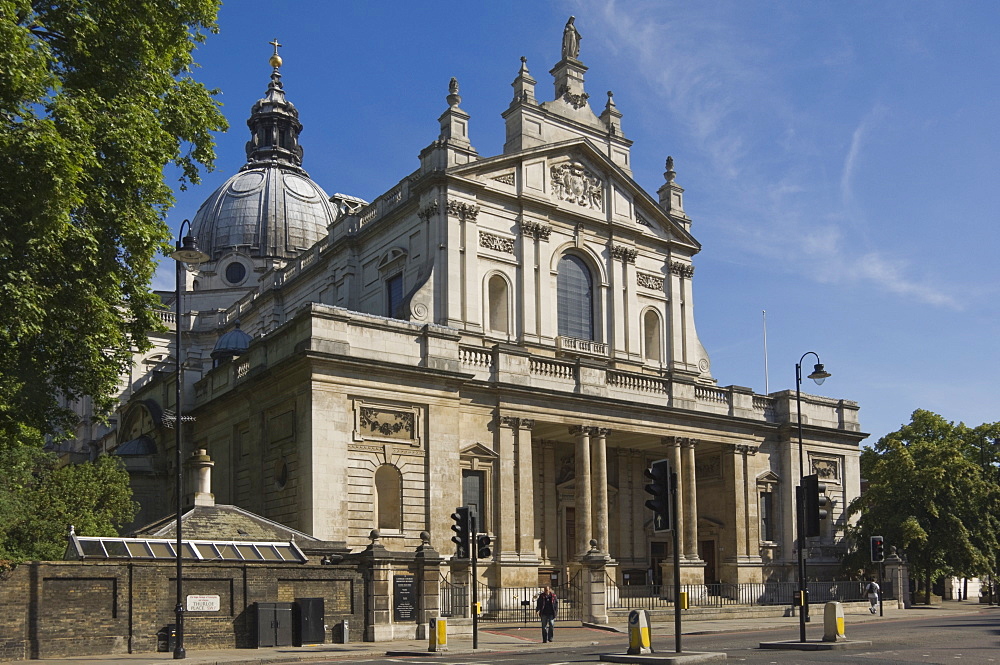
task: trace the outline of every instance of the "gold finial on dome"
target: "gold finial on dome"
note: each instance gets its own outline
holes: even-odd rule
[[[269,61],[270,65],[276,69],[281,67],[283,62],[281,57],[278,54],[278,48],[282,46],[278,41],[276,37],[273,41],[269,42],[274,48],[274,52]]]

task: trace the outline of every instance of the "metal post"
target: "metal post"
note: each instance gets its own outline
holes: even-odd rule
[[[477,533],[478,525],[477,514],[470,508],[469,550],[471,558],[472,578],[472,619],[473,649],[478,649],[478,570]]]
[[[680,575],[679,536],[677,525],[677,474],[674,470],[670,475],[672,522],[673,564],[674,590],[674,616],[675,650],[678,654],[682,653],[682,619],[680,603],[681,596]]]
[[[176,339],[175,344],[176,395],[174,428],[175,426],[176,502],[176,603],[175,609],[176,635],[173,659],[186,659],[184,644],[184,614],[182,564],[183,559],[182,540],[182,495],[183,481],[182,428],[182,334],[181,330],[182,308],[182,293],[184,264],[180,261],[176,261],[175,326]],[[177,239],[177,250],[181,251],[181,239]]]
[[[800,642],[806,642],[806,626],[808,607],[808,592],[806,584],[806,574],[805,561],[803,553],[804,546],[803,511],[802,490],[801,486],[796,486],[796,511],[797,515],[796,526],[798,533],[797,543],[798,557],[799,597],[799,610]]]

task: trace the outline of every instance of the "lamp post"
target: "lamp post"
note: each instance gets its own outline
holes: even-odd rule
[[[813,371],[807,378],[814,380],[820,386],[831,374],[825,370],[817,353],[811,351],[803,354],[796,366],[796,397],[799,463],[799,483],[796,488],[797,542],[800,606],[799,616],[800,632],[800,642],[806,642],[806,628],[805,624],[808,619],[808,596],[806,576],[806,566],[804,557],[805,533],[804,499],[802,485],[802,479],[804,475],[804,452],[802,428],[801,400],[802,362],[807,356],[812,355],[816,357],[816,363]]]
[[[176,250],[169,255],[176,261],[175,322],[175,348],[176,392],[174,425],[175,429],[176,497],[176,604],[175,608],[176,636],[173,659],[185,659],[183,618],[185,610],[183,596],[182,565],[183,557],[182,543],[183,475],[182,436],[183,410],[182,405],[182,334],[181,327],[182,311],[183,275],[186,265],[197,265],[209,259],[208,255],[198,249],[195,237],[191,233],[191,223],[186,218],[181,225],[176,243]],[[187,225],[188,235],[182,235]]]

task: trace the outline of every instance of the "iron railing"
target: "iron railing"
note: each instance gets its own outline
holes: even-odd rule
[[[680,590],[687,593],[689,607],[758,606],[772,606],[793,605],[798,588],[798,582],[765,582],[734,584],[726,583],[681,585]],[[619,586],[608,578],[606,586],[607,609],[655,609],[673,607],[675,587],[671,585],[635,585]],[[865,589],[867,582],[856,580],[808,581],[809,603],[814,604],[834,601],[843,602],[858,602],[867,600]],[[885,600],[895,598],[891,583],[888,581],[882,585],[882,595]]]

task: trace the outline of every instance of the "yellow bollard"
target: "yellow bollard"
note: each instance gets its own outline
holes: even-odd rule
[[[823,642],[831,642],[846,641],[844,615],[842,603],[836,602],[826,602],[824,610],[824,631]]]
[[[680,609],[685,610],[689,609],[689,597],[688,592],[680,592],[679,599]]]
[[[626,653],[631,655],[652,653],[650,638],[649,619],[649,614],[647,610],[634,610],[630,612],[628,621],[629,631],[629,647]]]
[[[430,618],[429,625],[429,652],[443,652],[448,651],[447,640],[447,619],[442,617]]]

